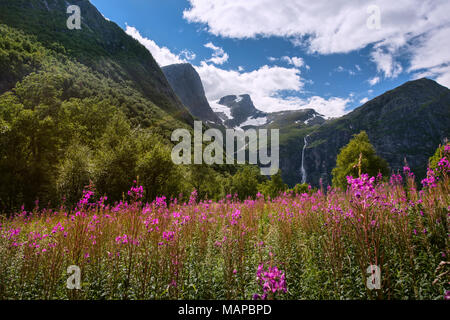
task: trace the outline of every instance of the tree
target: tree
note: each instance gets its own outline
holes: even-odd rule
[[[271,179],[263,183],[258,186],[259,191],[266,196],[271,196],[269,197],[274,198],[276,197],[282,192],[286,191],[287,189],[287,185],[283,182],[281,174],[281,170],[279,170],[275,175],[271,176]]]
[[[221,186],[219,180],[218,174],[212,169],[212,167],[205,164],[195,165],[190,166],[189,175],[189,183],[191,187],[191,192],[193,189],[197,190],[197,199],[203,199],[207,198],[210,199],[216,199],[221,192]]]
[[[359,134],[355,134],[348,144],[345,147],[341,148],[339,155],[337,157],[337,166],[332,170],[333,180],[333,186],[345,189],[347,186],[347,181],[346,177],[349,176],[358,177],[361,173],[365,173],[375,177],[379,172],[385,176],[389,174],[389,168],[387,162],[382,158],[377,155],[375,150],[370,142],[366,132],[362,130]]]
[[[181,171],[177,165],[175,165],[171,159],[171,151],[170,147],[163,143],[160,138],[155,137],[148,133],[142,132],[138,141],[138,149],[135,151],[139,153],[136,165],[136,173],[139,178],[139,183],[143,185],[145,193],[145,200],[151,202],[158,196],[175,197],[184,192],[184,178]]]
[[[255,197],[258,191],[258,182],[259,170],[257,167],[246,165],[241,168],[238,171],[232,178],[232,186],[231,190],[233,194],[238,194],[239,199],[243,200],[249,197]]]
[[[65,198],[68,205],[74,205],[82,197],[83,193],[84,187],[88,185],[93,177],[93,169],[91,157],[91,151],[88,147],[81,144],[76,140],[67,150],[65,157],[60,166],[56,183],[57,185],[57,189],[60,199]]]
[[[296,184],[292,190],[294,194],[295,195],[307,193],[309,193],[311,189],[310,189],[311,187],[306,183],[302,183],[304,184]]]

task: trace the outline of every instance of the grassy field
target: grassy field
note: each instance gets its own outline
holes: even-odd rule
[[[93,186],[86,189],[76,208],[52,210],[36,208],[33,212],[18,212],[14,217],[2,218],[0,228],[0,299],[444,299],[449,289],[449,180],[448,147],[436,170],[430,170],[420,189],[415,184],[413,174],[405,167],[403,174],[393,175],[388,182],[379,177],[348,178],[349,186],[347,191],[328,189],[299,194],[283,194],[274,199],[265,199],[260,193],[253,199],[240,202],[233,194],[218,202],[199,201],[193,192],[188,203],[181,203],[175,199],[158,198],[152,203],[142,203],[143,188],[136,182],[122,202],[107,206],[107,198],[96,194]],[[67,290],[68,267],[74,265],[81,269],[81,289]],[[380,289],[369,290],[367,268],[373,264],[380,269]]]

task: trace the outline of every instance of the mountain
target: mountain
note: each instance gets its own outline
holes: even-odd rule
[[[233,95],[223,97],[214,110],[224,121],[227,127],[256,127],[280,130],[280,166],[283,176],[283,180],[291,186],[301,182],[305,176],[308,183],[318,187],[320,179],[325,186],[331,184],[331,171],[336,165],[336,158],[341,148],[349,142],[353,135],[365,129],[379,156],[387,160],[393,173],[403,169],[405,160],[419,179],[425,176],[428,159],[445,139],[450,136],[450,90],[429,79],[419,79],[404,84],[375,98],[342,117],[328,120],[312,109],[271,113],[265,113],[256,109],[248,95],[237,96]]]
[[[284,131],[288,128],[298,128],[304,126],[312,126],[322,124],[326,121],[323,115],[319,114],[315,110],[311,109],[302,109],[300,110],[284,111],[272,113],[267,114],[268,123],[267,127],[278,128],[282,128]]]
[[[267,123],[267,114],[255,108],[251,97],[247,94],[237,96],[235,95],[229,95],[221,98],[214,108],[216,112],[222,120],[225,126],[230,128],[252,126],[260,126]]]
[[[205,122],[212,122],[216,124],[221,124],[222,122],[216,114],[212,110],[206,98],[203,85],[199,75],[192,65],[188,63],[182,64],[175,64],[163,67],[162,69],[169,83],[174,91],[188,109],[192,115]]]
[[[317,186],[321,178],[324,185],[331,184],[331,172],[336,164],[336,158],[340,149],[347,144],[353,135],[363,130],[367,132],[370,140],[379,155],[388,161],[392,171],[402,170],[406,161],[416,175],[420,178],[425,176],[428,159],[445,139],[450,136],[450,90],[429,79],[420,79],[408,82],[371,100],[343,117],[327,121],[309,132],[305,132],[292,139],[284,139],[280,146],[281,152],[285,156],[280,156],[283,175],[288,183],[293,184],[301,181],[302,150],[306,142],[304,165],[307,175],[307,182]]]
[[[321,178],[325,185],[331,183],[331,171],[334,167],[339,150],[348,143],[353,134],[365,130],[379,155],[387,160],[392,170],[401,169],[405,159],[419,178],[424,176],[428,158],[450,133],[450,90],[429,79],[411,81],[372,100],[341,118],[326,120],[312,109],[269,113],[258,110],[248,94],[225,96],[209,107],[199,77],[190,66],[176,66],[163,72],[147,49],[128,35],[116,24],[105,19],[88,0],[73,0],[69,3],[81,7],[82,30],[70,30],[66,27],[68,2],[64,0],[0,0],[0,134],[4,135],[0,141],[0,164],[5,166],[0,171],[0,201],[3,194],[12,199],[15,194],[29,202],[36,200],[35,190],[43,189],[42,193],[53,194],[56,182],[51,173],[60,170],[61,160],[71,156],[65,154],[75,138],[101,156],[114,156],[113,152],[96,149],[120,145],[115,139],[105,144],[101,137],[122,137],[122,127],[110,122],[122,119],[117,110],[124,114],[133,128],[146,129],[163,137],[168,147],[170,135],[174,129],[182,127],[192,129],[193,118],[189,110],[198,118],[217,123],[219,118],[227,128],[243,127],[280,128],[280,163],[284,180],[291,186],[301,181],[306,175],[306,181],[317,186]],[[131,180],[127,175],[131,171],[125,168],[123,176],[124,181]],[[124,159],[110,164],[128,164]],[[130,158],[131,152],[120,153]],[[20,172],[22,180],[16,179]]]
[[[192,117],[173,91],[160,68],[148,50],[134,39],[129,36],[118,26],[114,23],[105,19],[99,11],[87,0],[73,0],[69,4],[79,6],[81,10],[81,30],[69,30],[66,25],[69,14],[66,13],[69,3],[64,0],[0,0],[0,23],[31,36],[41,45],[54,55],[63,56],[90,69],[87,71],[98,78],[103,78],[130,89],[148,102],[126,107],[129,116],[148,126],[151,121],[149,116],[154,117],[156,113],[167,113],[186,123],[192,123]],[[28,74],[42,70],[46,65],[41,61],[35,61],[28,63],[20,57],[10,55],[7,59],[12,60],[2,66],[2,73],[9,76],[1,77],[0,84],[0,94],[13,88],[18,81]],[[158,115],[159,118],[165,118],[165,115]]]

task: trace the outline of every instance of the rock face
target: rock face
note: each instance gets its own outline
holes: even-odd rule
[[[224,122],[224,126],[231,128],[238,127],[255,126],[259,126],[263,125],[267,123],[267,119],[264,118],[268,115],[267,114],[255,108],[255,107],[251,98],[248,94],[238,95],[240,96],[232,95],[226,96],[221,98],[218,104],[227,108],[228,108],[228,113],[225,108],[222,112],[217,111]]]
[[[206,98],[204,88],[199,75],[198,74],[191,64],[186,63],[184,64],[177,64],[161,67],[169,83],[174,91],[193,116],[198,118],[203,121],[209,121],[217,124],[221,124],[221,121],[211,108]]]
[[[305,168],[308,174],[308,182],[317,186],[321,178],[324,185],[331,184],[331,170],[336,166],[336,158],[340,149],[347,144],[353,135],[363,130],[367,132],[370,140],[379,155],[388,161],[392,171],[401,170],[406,161],[416,175],[421,178],[425,175],[427,163],[429,158],[443,141],[450,136],[450,90],[429,79],[420,79],[415,81],[411,81],[372,100],[343,117],[328,121],[313,131],[308,139],[308,144],[305,154]],[[283,174],[289,175],[292,170],[289,166],[294,163],[300,168],[301,164],[297,156],[288,157],[282,165]]]

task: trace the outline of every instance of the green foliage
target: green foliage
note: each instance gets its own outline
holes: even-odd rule
[[[332,172],[333,178],[333,186],[345,189],[347,185],[347,181],[346,177],[349,176],[358,177],[360,173],[366,173],[371,176],[375,176],[379,173],[382,173],[384,177],[389,174],[389,170],[387,162],[376,154],[374,147],[370,143],[367,133],[363,131],[353,136],[353,137],[347,145],[341,149],[336,161],[338,163]]]
[[[231,194],[237,194],[240,199],[246,199],[249,197],[255,197],[258,191],[258,179],[260,175],[259,169],[257,167],[246,165],[239,169],[238,171],[232,178]]]
[[[93,180],[93,173],[92,152],[87,146],[83,145],[78,142],[75,142],[68,147],[64,159],[59,167],[58,173],[58,177],[56,182],[57,186],[58,195],[60,199],[65,199],[67,203],[72,204],[76,203],[82,197],[84,188]]]
[[[283,183],[281,170],[279,170],[276,174],[271,176],[270,180],[266,181],[258,186],[258,189],[260,193],[266,196],[271,196],[269,197],[274,198],[280,195],[280,194],[288,189],[287,185]]]
[[[435,168],[436,170],[439,161],[443,158],[445,154],[444,150],[446,145],[450,145],[450,143],[445,143],[447,144],[441,145],[436,149],[434,155],[429,158],[429,167],[434,170]]]
[[[218,199],[223,193],[222,189],[223,185],[221,183],[222,178],[213,168],[207,165],[203,164],[201,165],[194,165],[190,167],[190,171],[188,177],[188,185],[190,186],[189,190],[197,190],[198,197],[201,199],[209,198],[207,199]]]
[[[306,183],[302,183],[304,184],[298,184],[293,187],[295,188],[292,188],[292,191],[294,195],[307,194],[312,193],[317,191],[317,189],[313,188],[308,184]]]
[[[58,205],[64,197],[69,205],[75,203],[83,188],[91,179],[99,185],[99,190],[109,194],[111,201],[121,200],[123,191],[127,189],[138,175],[145,181],[148,199],[153,199],[156,194],[162,194],[170,189],[174,194],[184,189],[186,184],[179,171],[174,169],[170,159],[170,142],[168,138],[173,128],[190,128],[154,104],[129,82],[115,81],[113,77],[99,73],[75,60],[62,50],[56,50],[54,46],[43,46],[37,39],[18,30],[0,24],[0,68],[2,76],[0,83],[0,179],[0,212],[11,211],[25,204],[26,209],[32,207],[37,199],[44,204]],[[155,166],[155,170],[150,170],[150,166]]]

